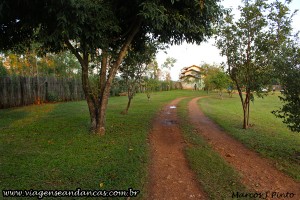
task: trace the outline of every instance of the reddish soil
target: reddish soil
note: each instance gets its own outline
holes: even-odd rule
[[[189,113],[191,121],[195,126],[200,134],[204,136],[210,145],[229,163],[241,174],[243,183],[251,189],[257,192],[277,192],[286,194],[287,192],[295,194],[293,198],[285,198],[292,199],[300,199],[300,183],[295,182],[293,179],[276,169],[269,160],[261,157],[255,152],[248,149],[242,144],[228,135],[223,131],[214,123],[204,115],[202,111],[198,108],[197,101],[202,97],[198,97],[189,102]],[[282,195],[279,199],[284,198]]]
[[[149,186],[149,195],[146,199],[156,200],[167,200],[202,199],[206,199],[204,193],[201,189],[195,178],[195,176],[189,167],[186,159],[184,155],[184,151],[185,143],[179,129],[177,115],[176,113],[177,109],[169,106],[176,106],[177,104],[182,98],[180,98],[173,101],[168,105],[164,107],[156,118],[153,124],[153,129],[150,134],[149,138],[151,147],[150,183]]]

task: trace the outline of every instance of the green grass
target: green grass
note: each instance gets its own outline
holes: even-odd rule
[[[200,92],[186,91],[174,91],[170,92],[161,92],[152,94],[151,101],[148,102],[145,94],[139,94],[134,98],[128,115],[121,115],[120,112],[125,109],[127,102],[127,97],[110,97],[107,114],[106,135],[102,137],[89,134],[89,117],[86,101],[39,105],[0,110],[0,189],[24,189],[45,190],[64,189],[73,190],[77,188],[97,190],[124,189],[132,188],[140,191],[139,200],[145,195],[145,186],[147,177],[149,154],[149,148],[147,142],[147,136],[151,127],[151,120],[163,105],[179,96],[197,96]]]
[[[132,188],[141,191],[138,199],[145,197],[148,172],[149,149],[147,139],[151,126],[151,121],[162,106],[174,99],[181,96],[194,97],[204,94],[193,91],[173,91],[153,93],[149,103],[145,94],[138,94],[134,98],[128,115],[121,115],[127,104],[127,97],[110,97],[107,114],[106,135],[102,137],[89,134],[89,118],[87,106],[85,101],[41,105],[0,110],[0,190],[7,189],[25,189],[46,190],[63,189],[74,190],[78,188],[103,190]],[[252,106],[251,123],[255,125],[247,131],[241,130],[241,106],[237,97],[221,100],[212,96],[201,100],[199,103],[206,113],[225,129],[248,146],[273,159],[278,168],[288,173],[299,180],[299,161],[297,156],[300,151],[300,135],[289,131],[283,124],[269,112],[281,103],[275,97],[271,96],[263,100],[256,100]],[[179,113],[183,122],[182,129],[189,146],[186,150],[187,155],[191,163],[191,167],[195,170],[211,199],[225,199],[231,196],[231,191],[241,191],[245,189],[240,183],[238,174],[230,167],[213,151],[209,147],[187,122],[186,111],[185,107],[188,99],[179,104]]]
[[[247,193],[246,187],[241,183],[241,179],[239,175],[218,153],[214,151],[200,135],[194,127],[190,123],[188,118],[187,103],[192,99],[188,98],[180,102],[178,106],[178,113],[180,120],[180,126],[185,139],[188,144],[185,150],[188,159],[192,170],[196,173],[198,181],[202,186],[208,195],[210,199],[216,200],[227,199],[232,199],[232,193],[239,192],[243,192]]]
[[[277,96],[279,95],[270,95],[262,99],[256,98],[254,102],[250,106],[250,121],[251,127],[246,130],[242,130],[242,109],[239,97],[235,95],[231,98],[227,97],[222,100],[216,97],[216,95],[213,95],[208,98],[200,99],[199,104],[206,115],[216,122],[227,132],[250,148],[256,151],[265,157],[270,158],[278,169],[286,173],[300,182],[300,162],[299,158],[300,152],[300,134],[289,131],[283,123],[270,112],[273,110],[279,108],[281,104]]]

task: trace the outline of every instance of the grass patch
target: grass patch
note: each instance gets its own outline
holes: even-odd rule
[[[216,152],[213,150],[190,123],[188,117],[187,102],[192,99],[183,99],[179,104],[178,109],[178,113],[180,120],[180,126],[183,133],[184,137],[188,144],[185,150],[188,159],[192,169],[197,175],[198,180],[201,184],[208,195],[210,199],[218,200],[225,199],[232,199],[233,192],[247,192],[246,187],[241,183],[239,174]]]
[[[250,124],[253,124],[249,129],[245,130],[242,129],[242,108],[238,95],[234,95],[233,98],[226,97],[222,100],[213,96],[199,100],[199,104],[204,113],[218,124],[227,132],[251,149],[256,151],[265,157],[270,158],[278,169],[286,173],[300,182],[300,134],[291,132],[281,121],[281,119],[276,118],[270,111],[280,108],[281,103],[276,95],[270,95],[262,99],[256,98],[254,102],[250,106]]]
[[[0,189],[54,190],[59,189],[75,190],[77,188],[95,190],[127,189],[131,188],[142,191],[138,199],[144,198],[149,156],[149,151],[147,143],[147,138],[151,125],[151,121],[161,107],[176,97],[187,96],[198,96],[200,92],[189,91],[154,92],[149,103],[145,94],[137,94],[134,98],[128,115],[121,115],[120,112],[124,110],[127,103],[127,97],[110,97],[107,114],[106,135],[102,137],[89,134],[89,116],[86,101],[39,105],[0,110]]]

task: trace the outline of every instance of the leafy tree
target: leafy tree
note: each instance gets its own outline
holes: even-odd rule
[[[208,94],[209,92],[209,91],[214,89],[214,86],[211,80],[213,75],[217,73],[219,70],[220,69],[216,66],[205,63],[205,64],[202,65],[203,72],[204,78],[203,77],[204,88],[207,92]]]
[[[300,66],[300,50],[299,45],[291,43],[289,44],[282,45],[281,54],[275,57],[274,63],[276,70],[276,74],[280,81],[280,83],[284,89],[281,96],[279,96],[280,100],[284,103],[282,107],[278,110],[272,112],[276,116],[283,119],[283,121],[291,131],[300,132]]]
[[[175,64],[177,60],[175,58],[171,57],[167,57],[165,61],[162,65],[162,68],[170,70],[173,66],[174,68],[174,64]]]
[[[148,64],[153,60],[157,50],[157,45],[154,43],[147,43],[144,48],[143,52],[138,52],[130,51],[124,60],[124,61],[121,66],[120,70],[122,74],[121,76],[125,81],[127,88],[127,92],[128,102],[126,108],[122,113],[123,114],[127,114],[131,104],[131,102],[138,88],[142,83],[143,82],[143,78],[147,70]]]
[[[38,66],[39,64],[40,73],[45,76],[51,75],[57,77],[69,77],[69,78],[78,76],[80,73],[81,69],[76,57],[74,55],[67,51],[57,53],[53,54],[54,53],[49,53],[45,55],[40,59],[39,58]]]
[[[162,73],[164,73],[164,80],[165,80],[167,84],[167,88],[165,89],[170,90],[171,80],[171,76],[170,71],[173,66],[174,68],[174,64],[175,64],[177,60],[175,58],[171,57],[167,57],[165,61],[162,65],[162,68],[166,70]]]
[[[211,86],[212,84],[213,89],[217,89],[219,91],[219,95],[222,100],[223,98],[223,90],[229,87],[230,82],[229,79],[230,79],[227,74],[220,69],[217,69],[210,77],[209,75],[209,80]]]
[[[159,80],[160,78],[161,70],[160,70],[157,62],[154,58],[154,60],[152,60],[152,62],[148,64],[148,69],[146,73],[146,76],[150,78],[150,79],[154,79]]]
[[[279,23],[281,19],[287,16],[289,12],[285,12],[278,14],[278,7],[280,2],[278,0],[269,5],[268,5],[266,0],[258,0],[254,1],[248,0],[243,0],[244,5],[240,7],[241,17],[235,22],[232,15],[228,14],[225,18],[224,23],[219,27],[218,34],[217,47],[221,50],[221,54],[227,56],[227,62],[228,72],[238,91],[243,110],[243,128],[245,129],[249,126],[250,101],[254,101],[254,91],[260,97],[262,88],[268,85],[273,73],[273,59],[275,55],[279,54],[278,47],[281,45],[276,41],[279,39],[283,41],[287,38],[283,37],[286,31],[289,27],[289,24]],[[284,9],[288,9],[285,5]]]
[[[146,95],[148,99],[149,102],[151,97],[152,92],[157,91],[159,90],[160,86],[160,81],[156,79],[151,78],[147,78],[147,76],[144,80],[145,89]]]
[[[282,96],[278,96],[283,103],[283,106],[278,110],[272,112],[276,116],[283,119],[283,121],[291,130],[296,132],[300,132],[300,62],[300,56],[299,37],[297,32],[294,36],[292,32],[293,30],[291,25],[292,21],[292,17],[296,14],[297,10],[290,14],[290,10],[286,5],[279,1],[275,1],[270,7],[275,11],[270,14],[270,18],[272,18],[273,22],[271,25],[273,30],[275,30],[275,33],[271,35],[273,42],[269,46],[268,57],[274,58],[272,64],[274,67],[274,78],[278,79],[283,89]],[[288,4],[292,1],[287,1]]]
[[[163,1],[151,0],[144,1],[138,0],[125,1],[121,0],[109,0],[105,1],[83,0],[50,1],[30,0],[3,0],[0,4],[0,25],[2,36],[0,40],[0,49],[11,49],[22,50],[22,46],[27,46],[34,40],[38,40],[42,45],[41,52],[57,52],[68,49],[76,56],[81,66],[83,87],[89,110],[91,122],[91,130],[99,135],[103,135],[105,131],[105,116],[111,84],[122,62],[128,51],[140,51],[146,42],[154,38],[162,43],[180,44],[184,41],[200,43],[208,36],[213,35],[213,23],[218,22],[222,14],[222,10],[218,4],[219,0],[209,0],[205,1],[191,0],[176,1],[172,0]],[[91,84],[89,78],[92,64],[99,61],[98,86],[97,94],[92,93]]]
[[[78,74],[80,66],[74,55],[69,52],[60,52],[56,54],[50,53],[41,56],[37,54],[38,47],[34,47],[37,45],[31,45],[31,49],[27,49],[24,53],[16,53],[11,51],[5,52],[4,56],[4,62],[10,65],[8,72],[11,74],[23,76],[46,76],[51,75],[59,77],[72,77]]]

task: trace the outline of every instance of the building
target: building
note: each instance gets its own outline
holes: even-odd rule
[[[198,89],[203,89],[204,87],[203,76],[204,78],[204,69],[198,66],[194,65],[188,67],[182,68],[179,78],[182,85],[183,89],[193,89],[191,90]]]

